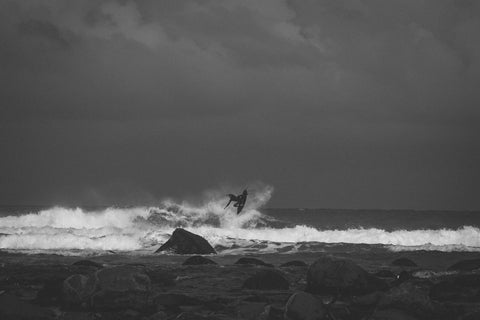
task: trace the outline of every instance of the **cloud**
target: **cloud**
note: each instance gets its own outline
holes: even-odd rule
[[[348,167],[349,159],[342,157],[349,152],[364,166],[352,171],[352,175],[360,177],[374,159],[384,159],[387,172],[408,172],[406,165],[393,165],[386,149],[406,160],[404,154],[420,154],[419,168],[428,168],[432,156],[451,159],[437,166],[445,177],[473,156],[472,146],[478,144],[480,61],[479,29],[480,5],[475,1],[417,1],[387,2],[379,0],[337,1],[219,1],[116,1],[112,0],[71,2],[33,1],[3,1],[0,5],[0,103],[0,124],[8,141],[39,139],[39,146],[49,144],[47,137],[64,141],[64,145],[80,145],[88,155],[88,141],[96,153],[109,148],[119,139],[129,148],[139,146],[139,154],[151,152],[174,168],[188,170],[188,164],[170,160],[183,152],[195,162],[212,164],[207,171],[213,179],[222,173],[229,175],[227,165],[220,164],[216,170],[213,163],[242,161],[249,164],[242,176],[251,171],[270,179],[284,167],[295,167],[291,181],[320,179],[316,162],[340,170],[332,156],[321,157],[325,150],[345,160],[343,167]],[[170,151],[168,159],[164,161],[152,140]],[[11,154],[23,153],[12,141],[7,143]],[[476,176],[476,170],[464,169],[458,176]],[[253,150],[262,155],[260,161],[249,156]],[[135,183],[142,187],[149,178],[144,177]],[[456,151],[468,156],[452,159]],[[68,135],[61,132],[70,128],[77,130]],[[424,186],[429,186],[427,177],[423,177]],[[177,185],[189,183],[185,177]],[[144,164],[153,171],[154,164]]]

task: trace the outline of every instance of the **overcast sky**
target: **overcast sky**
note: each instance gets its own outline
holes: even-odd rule
[[[233,193],[258,180],[276,188],[269,206],[276,207],[459,209],[480,209],[480,1],[461,0],[343,1],[338,0],[162,1],[0,1],[0,204],[150,204],[167,196],[182,199],[219,186],[230,185]]]

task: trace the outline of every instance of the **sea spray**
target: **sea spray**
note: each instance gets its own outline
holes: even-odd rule
[[[0,217],[0,249],[27,250],[34,252],[41,250],[56,250],[64,253],[69,250],[98,251],[112,250],[119,251],[142,251],[150,253],[167,240],[174,228],[183,227],[206,238],[212,245],[217,247],[220,254],[225,253],[257,252],[262,253],[279,251],[283,252],[314,251],[323,247],[319,244],[355,244],[380,245],[387,250],[395,251],[416,250],[460,251],[480,251],[480,229],[476,226],[465,226],[453,228],[402,230],[387,230],[375,227],[361,228],[363,227],[326,229],[306,224],[294,224],[279,220],[260,211],[268,202],[274,190],[270,186],[257,187],[250,191],[247,205],[241,215],[237,215],[234,208],[224,208],[227,201],[224,190],[208,191],[199,205],[186,202],[165,201],[154,207],[110,208],[96,210],[56,207],[15,216]]]

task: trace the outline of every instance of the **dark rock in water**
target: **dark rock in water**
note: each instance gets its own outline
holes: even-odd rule
[[[315,294],[332,294],[359,295],[387,288],[387,284],[383,281],[371,275],[359,266],[349,260],[336,259],[329,257],[322,257],[315,261],[309,268],[307,272],[307,284],[306,291]]]
[[[150,279],[152,284],[154,284],[164,286],[174,286],[175,284],[175,280],[176,276],[170,272],[161,268],[156,268],[154,269],[147,269],[146,272]]]
[[[202,265],[213,264],[217,264],[217,263],[209,259],[202,256],[193,256],[191,257],[190,257],[182,263],[184,264],[182,265]]]
[[[257,273],[246,280],[243,285],[243,288],[249,289],[262,290],[289,290],[289,282],[280,272],[271,270],[262,270]]]
[[[8,294],[0,294],[0,319],[5,320],[33,320],[54,319],[55,317],[53,313],[49,310],[35,305],[33,305],[21,300],[15,296]]]
[[[471,274],[469,275],[456,275],[448,278],[433,285],[430,291],[430,297],[435,300],[440,301],[471,302],[480,302],[480,274]]]
[[[374,274],[374,276],[382,278],[395,278],[397,277],[396,274],[391,271],[387,269],[382,269],[384,270],[380,270]]]
[[[395,259],[391,264],[395,266],[410,267],[417,267],[417,264],[411,260],[407,258],[402,257],[402,258]]]
[[[86,266],[98,268],[103,268],[103,265],[99,263],[89,260],[80,260],[75,262],[71,265],[80,266]]]
[[[235,264],[240,265],[256,265],[269,267],[273,267],[273,265],[272,264],[268,264],[259,259],[248,257],[243,257],[236,261]]]
[[[304,262],[299,260],[294,260],[285,263],[280,266],[281,267],[305,267],[308,265]]]
[[[72,307],[79,306],[88,301],[95,290],[96,280],[94,277],[85,276],[85,275],[76,274],[69,277],[63,281],[63,301],[67,306]]]
[[[212,246],[204,238],[200,236],[177,227],[174,231],[170,239],[165,243],[155,252],[170,251],[177,254],[214,254],[216,253]]]
[[[447,269],[450,271],[470,271],[478,269],[480,269],[480,258],[477,259],[463,260],[454,264]]]
[[[428,292],[429,288],[421,285],[420,283],[407,282],[391,289],[383,295],[378,304],[378,309],[395,309],[402,310],[416,317],[423,319],[438,319],[442,318],[443,310],[441,310],[441,306],[430,299]]]
[[[303,292],[297,292],[292,295],[288,300],[285,307],[285,318],[293,320],[305,320],[324,319],[327,314],[326,310],[321,301],[314,296],[310,294]]]

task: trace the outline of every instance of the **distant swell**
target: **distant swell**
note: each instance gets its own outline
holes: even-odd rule
[[[109,208],[98,211],[86,211],[79,208],[73,209],[57,207],[18,216],[6,216],[0,218],[0,249],[29,250],[33,252],[44,250],[68,251],[73,250],[99,251],[106,250],[151,252],[168,239],[175,227],[183,227],[206,238],[220,253],[245,252],[294,252],[319,249],[317,244],[379,244],[393,251],[417,250],[460,251],[480,251],[480,229],[471,225],[456,229],[424,230],[400,230],[390,231],[374,228],[355,228],[343,230],[319,230],[311,226],[299,225],[288,225],[261,213],[258,209],[269,201],[273,188],[267,186],[258,189],[249,196],[248,206],[244,210],[241,215],[237,215],[233,207],[225,209],[225,193],[220,191],[207,194],[204,201],[199,205],[166,201],[157,207]]]

